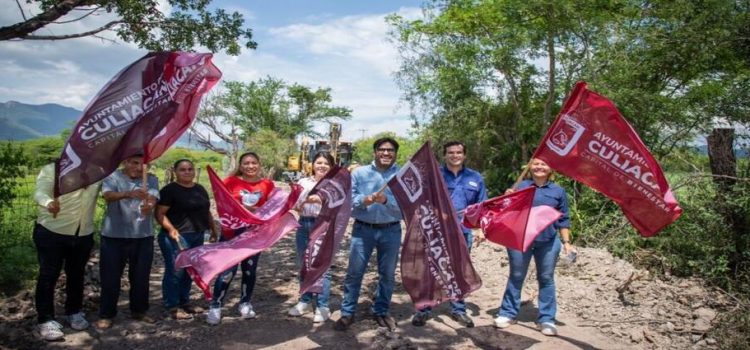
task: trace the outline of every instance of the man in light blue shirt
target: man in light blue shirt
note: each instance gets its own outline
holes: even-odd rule
[[[442,175],[456,211],[461,213],[458,218],[460,224],[463,220],[463,211],[470,205],[482,202],[488,198],[484,181],[480,173],[465,166],[466,154],[466,145],[458,141],[451,141],[444,144],[443,148],[445,164],[439,168]],[[470,328],[474,326],[472,319],[466,314],[465,300],[451,301],[452,312],[451,317],[464,326]],[[431,316],[431,308],[427,307],[415,313],[412,319],[412,324],[419,327],[424,326],[426,322]],[[469,251],[472,245],[473,239],[472,231],[461,224],[462,231]]]
[[[149,283],[150,271],[153,259],[153,209],[159,196],[158,180],[154,175],[148,174],[148,190],[142,190],[143,159],[141,155],[129,157],[122,163],[122,167],[104,179],[102,186],[102,195],[107,204],[101,235],[100,252],[100,265],[101,297],[99,314],[100,319],[95,325],[100,329],[109,329],[117,313],[117,307],[120,291],[120,280],[126,264],[129,266],[130,302],[131,318],[149,323],[155,322],[146,313],[149,307]]]
[[[372,251],[377,248],[377,259],[379,280],[376,294],[372,306],[372,313],[380,326],[395,330],[395,321],[388,313],[395,282],[395,273],[401,242],[401,212],[391,191],[384,186],[398,171],[398,167],[395,163],[399,145],[397,141],[386,136],[375,141],[373,146],[374,160],[371,164],[359,167],[352,172],[353,216],[355,220],[351,241],[349,261],[344,286],[344,299],[341,306],[341,317],[334,325],[335,330],[344,331],[353,323],[362,282]]]

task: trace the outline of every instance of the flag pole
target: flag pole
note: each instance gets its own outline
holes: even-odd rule
[[[148,189],[147,185],[148,177],[147,169],[148,171],[148,166],[145,162],[143,165],[142,163],[142,185],[141,187],[143,192],[146,193],[146,197],[142,200],[141,206],[144,206],[148,204]],[[142,213],[138,214],[142,216]]]
[[[524,168],[511,188],[515,190],[519,185],[523,179],[528,173],[530,167],[533,161],[533,158],[531,158],[526,165],[526,167]]]

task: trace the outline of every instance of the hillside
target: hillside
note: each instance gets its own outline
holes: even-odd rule
[[[83,112],[79,110],[57,104],[47,104],[35,105],[12,101],[0,102],[0,141],[10,140],[15,141],[22,141],[42,137],[59,135],[64,129],[73,127]],[[195,149],[205,149],[197,144],[188,131],[177,141],[176,146]],[[219,147],[229,147],[222,143],[218,143]]]
[[[35,105],[22,103],[14,101],[0,103],[0,140],[24,140],[46,136],[57,135],[66,128],[71,128],[83,112],[73,108],[55,104],[49,104]]]

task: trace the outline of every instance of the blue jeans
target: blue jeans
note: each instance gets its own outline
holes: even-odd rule
[[[177,255],[182,251],[176,240],[171,239],[166,231],[162,230],[157,236],[157,240],[164,259],[164,273],[162,281],[162,292],[164,307],[168,309],[188,304],[190,300],[190,293],[192,282],[190,276],[186,273],[185,269],[175,269],[175,262]],[[180,234],[179,241],[183,249],[188,249],[204,245],[204,232],[186,232]]]
[[[348,266],[344,284],[344,298],[342,302],[341,311],[342,316],[350,316],[355,314],[363,277],[366,271],[368,262],[373,250],[377,248],[377,259],[379,279],[376,295],[371,310],[374,315],[387,315],[395,284],[395,271],[398,259],[401,242],[401,228],[400,224],[393,225],[387,228],[378,229],[355,222],[352,234]]]
[[[466,314],[466,308],[465,299],[454,301],[450,301],[452,312],[454,314]],[[468,250],[470,253],[473,241],[473,234],[469,229],[468,232],[463,232],[464,237],[466,241]],[[426,307],[418,311],[418,313],[424,313],[431,314],[432,307]]]
[[[315,218],[305,217],[300,217],[299,222],[300,226],[297,230],[295,239],[296,243],[297,261],[297,268],[300,269],[302,265],[302,261],[309,241],[309,234],[315,222]],[[330,295],[331,279],[330,269],[322,276],[323,287],[322,293],[317,294],[317,307],[328,308],[328,303]],[[314,293],[308,292],[301,295],[299,299],[300,302],[311,303],[314,297]],[[301,276],[299,281],[302,282]]]
[[[555,236],[552,240],[543,242],[535,241],[524,254],[519,250],[508,249],[510,264],[510,274],[500,308],[497,316],[504,316],[515,320],[520,309],[521,299],[521,293],[532,255],[534,258],[537,270],[537,278],[539,285],[538,304],[539,308],[538,323],[549,322],[554,322],[557,308],[554,275],[555,268],[562,245],[559,239]]]
[[[242,271],[241,278],[241,290],[240,303],[249,303],[253,292],[257,277],[256,272],[260,254],[259,253],[241,261],[240,266]],[[237,271],[236,265],[221,273],[216,279],[214,284],[212,300],[210,304],[210,308],[219,308],[224,304],[226,297],[226,293]],[[235,237],[245,230],[241,229],[235,233]],[[220,241],[226,240],[222,234]]]

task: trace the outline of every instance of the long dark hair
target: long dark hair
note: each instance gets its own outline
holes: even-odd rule
[[[329,152],[321,151],[317,153],[314,155],[312,162],[313,166],[315,162],[319,158],[325,158],[328,162],[330,167],[332,168],[336,165],[333,157]]]
[[[259,165],[261,162],[260,158],[255,152],[251,152],[249,151],[240,155],[238,159],[237,168],[235,171],[234,176],[241,176],[242,172],[241,171],[241,166],[242,162],[245,157],[250,156],[254,158],[258,161]]]

